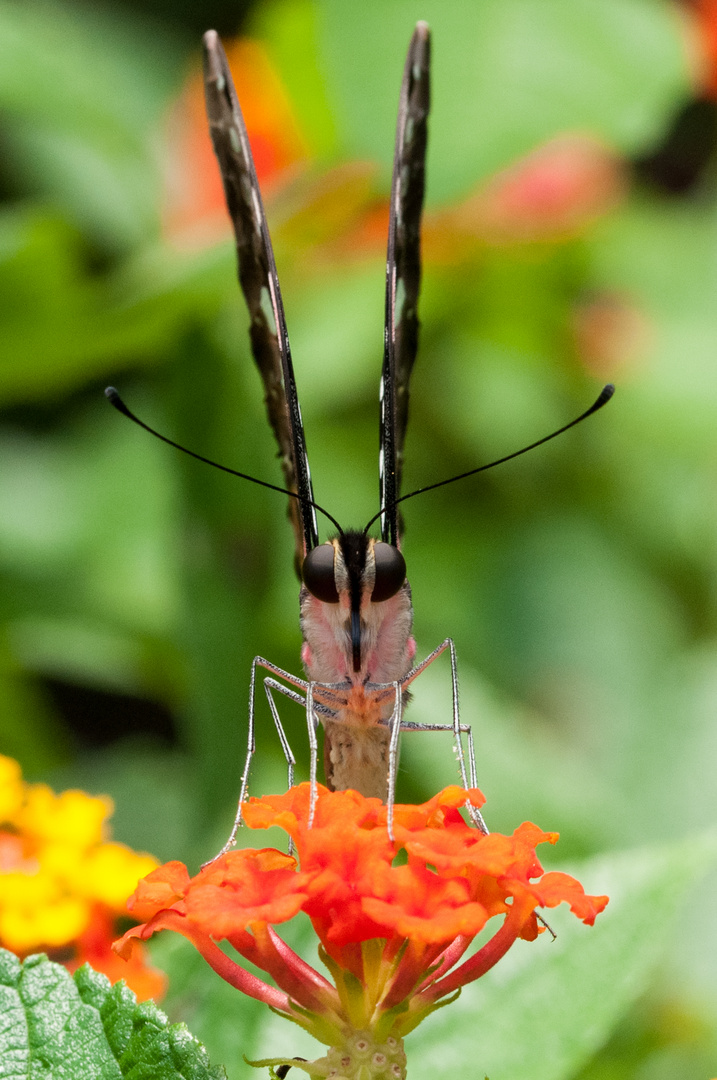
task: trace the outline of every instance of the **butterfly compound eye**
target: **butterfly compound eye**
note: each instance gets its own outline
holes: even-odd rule
[[[406,566],[404,558],[398,549],[387,543],[379,541],[374,544],[375,574],[375,582],[371,598],[371,602],[381,602],[389,599],[398,593],[406,579]]]
[[[326,603],[339,603],[339,598],[334,575],[334,549],[332,544],[322,544],[309,551],[304,560],[302,568],[302,578],[307,589],[316,598]]]

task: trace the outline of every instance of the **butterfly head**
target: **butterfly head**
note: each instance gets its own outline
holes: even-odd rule
[[[345,610],[350,631],[354,672],[361,669],[361,621],[375,604],[381,604],[396,596],[406,581],[406,565],[402,554],[396,547],[368,536],[364,532],[347,531],[309,551],[303,562],[302,577],[304,584],[311,595],[324,603],[338,605]]]

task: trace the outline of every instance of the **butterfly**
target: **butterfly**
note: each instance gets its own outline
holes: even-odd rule
[[[251,349],[263,382],[267,415],[279,448],[285,488],[220,465],[223,470],[288,495],[300,589],[303,678],[281,669],[261,656],[254,657],[251,669],[247,752],[242,776],[238,813],[224,853],[235,841],[255,749],[255,705],[258,671],[263,670],[263,687],[288,766],[289,786],[293,783],[295,760],[280,718],[276,694],[300,704],[305,711],[310,753],[311,820],[315,803],[319,753],[318,728],[322,725],[325,784],[332,790],[353,789],[386,802],[390,835],[402,731],[451,731],[463,788],[478,786],[472,728],[460,720],[455,646],[449,636],[422,661],[416,664],[412,600],[401,543],[400,503],[419,494],[469,476],[533,448],[581,421],[608,401],[614,388],[607,386],[589,410],[556,432],[500,460],[402,495],[400,491],[409,404],[409,382],[418,347],[418,301],[421,275],[420,228],[424,194],[428,115],[430,103],[430,35],[427,25],[419,21],[410,40],[400,91],[390,204],[386,271],[384,351],[380,395],[379,510],[363,529],[344,529],[314,498],[305,437],[276,265],[247,133],[224,50],[214,30],[204,35],[204,83],[210,131],[236,241],[239,280],[249,312]],[[452,718],[449,724],[419,724],[403,718],[413,681],[444,652],[449,654],[452,680]],[[316,511],[332,522],[337,534],[321,544]],[[115,406],[146,429],[158,434],[134,416],[111,387],[105,392]],[[475,826],[488,832],[479,810],[467,806]],[[160,435],[167,442],[203,461],[208,460]],[[380,536],[370,535],[377,522]]]

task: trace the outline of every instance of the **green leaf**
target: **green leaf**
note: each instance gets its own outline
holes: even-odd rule
[[[276,0],[258,6],[253,11],[249,33],[263,39],[287,89],[292,107],[296,112],[302,132],[315,155],[323,157],[330,156],[335,150],[336,133],[334,119],[323,74],[317,31],[318,12],[312,0]]]
[[[21,668],[4,638],[0,638],[0,752],[23,761],[26,772],[30,774],[44,774],[66,755],[61,732],[41,694]]]
[[[340,129],[352,153],[384,162],[388,178],[400,78],[408,41],[418,14],[430,24],[433,34],[433,105],[429,141],[428,192],[431,199],[448,200],[556,133],[567,130],[591,130],[625,153],[634,153],[654,141],[681,99],[689,94],[689,67],[683,27],[671,5],[650,0],[530,0],[455,0],[450,5],[437,0],[424,0],[419,11],[411,0],[367,0],[360,4],[348,4],[343,0],[321,0],[319,6],[332,98],[338,102]]]
[[[681,491],[682,477],[666,485],[664,467],[675,456],[687,458],[690,476],[714,445],[714,410],[710,407],[717,391],[717,371],[714,360],[717,343],[717,315],[714,302],[717,274],[714,253],[717,240],[717,215],[713,206],[696,199],[677,205],[637,195],[618,212],[601,223],[590,243],[595,279],[599,287],[621,291],[649,321],[649,370],[636,384],[635,404],[625,414],[631,425],[625,437],[632,442],[650,430],[654,471],[660,478],[660,491]],[[683,527],[682,536],[698,535],[692,527]],[[665,453],[659,461],[654,460],[655,451]]]
[[[611,904],[592,928],[583,926],[561,908],[548,919],[558,934],[556,941],[519,942],[495,969],[475,984],[466,988],[457,1002],[428,1019],[406,1042],[411,1080],[468,1074],[476,1064],[481,1074],[506,1080],[567,1080],[582,1066],[606,1039],[631,1004],[647,987],[654,967],[669,942],[671,924],[682,902],[698,881],[717,861],[717,833],[665,847],[622,853],[581,865],[579,875],[588,893],[608,892]]]
[[[201,291],[202,281],[192,282],[192,288],[176,288],[173,293],[154,295],[143,284],[141,294],[124,266],[117,273],[101,276],[88,274],[80,235],[63,221],[32,208],[11,208],[0,213],[0,395],[3,405],[30,398],[41,399],[142,360],[157,362],[184,331],[188,319],[219,307],[222,293]],[[231,262],[227,261],[225,290],[234,284]]]
[[[207,1052],[183,1024],[170,1024],[166,1016],[150,1001],[138,1005],[135,995],[121,982],[111,986],[108,979],[85,965],[72,976],[64,968],[41,955],[30,956],[22,964],[14,954],[0,949],[0,1080],[132,1080],[221,1080],[227,1076],[223,1068],[209,1066]]]
[[[47,0],[27,0],[23,5],[0,0],[0,101],[7,130],[6,162],[15,175],[47,194],[55,204],[63,206],[71,218],[111,248],[129,246],[157,228],[157,209],[161,183],[152,132],[161,119],[168,97],[181,76],[181,56],[172,35],[137,19],[123,18],[87,5],[76,9]]]
[[[179,605],[176,562],[171,555],[176,541],[170,461],[147,455],[132,431],[108,408],[100,392],[93,410],[66,436],[53,442],[22,436],[0,438],[3,469],[0,478],[0,568],[17,583],[18,591],[5,588],[6,617],[12,621],[10,646],[23,665],[52,676],[80,677],[127,692],[137,691],[151,665],[140,639],[131,635],[165,634],[174,628]],[[119,530],[116,506],[124,498]],[[135,481],[141,470],[143,482],[140,488]]]

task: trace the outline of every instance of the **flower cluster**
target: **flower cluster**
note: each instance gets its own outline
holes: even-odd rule
[[[391,840],[385,805],[351,790],[333,793],[319,786],[313,822],[309,827],[311,788],[305,783],[282,795],[251,799],[243,808],[243,820],[252,829],[280,826],[290,837],[296,857],[271,849],[244,849],[224,854],[191,879],[183,863],[167,863],[140,882],[128,907],[144,924],[130,930],[116,946],[121,955],[129,956],[135,939],[146,939],[159,929],[172,929],[189,938],[220,976],[245,993],[266,1002],[332,1048],[327,1058],[300,1066],[313,1075],[404,1075],[402,1040],[423,1018],[458,990],[490,969],[518,938],[535,939],[541,931],[535,909],[567,902],[578,917],[591,924],[608,899],[588,896],[576,880],[563,873],[543,873],[534,846],[558,837],[526,822],[511,835],[484,834],[466,824],[459,810],[468,802],[478,808],[484,801],[480,791],[449,787],[423,805],[395,805]],[[320,940],[320,956],[333,978],[333,984],[294,953],[273,929],[301,911],[309,917]],[[247,971],[217,947],[225,939],[239,955],[273,977],[274,987]],[[465,958],[474,939],[494,916],[502,920],[493,936]],[[352,1057],[369,1054],[375,1071],[352,1072]]]
[[[24,784],[18,763],[0,755],[0,945],[22,956],[43,950],[72,970],[87,961],[114,981],[123,977],[142,999],[157,995],[164,990],[164,977],[146,965],[139,951],[128,969],[110,949],[119,920],[125,913],[126,898],[140,878],[158,865],[152,856],[137,854],[121,844],[103,841],[104,822],[114,809],[109,798],[95,798],[75,789],[56,795],[45,784]]]

